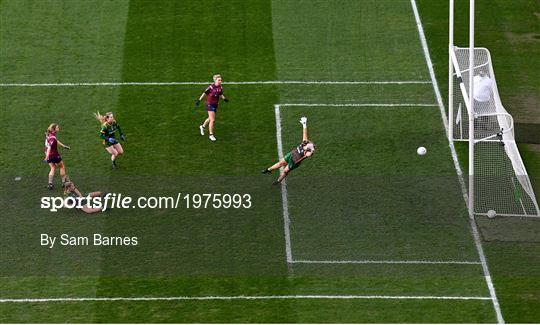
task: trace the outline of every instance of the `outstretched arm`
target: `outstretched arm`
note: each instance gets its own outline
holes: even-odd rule
[[[199,103],[200,105],[202,98],[203,100],[204,95],[206,95],[206,91],[204,91],[199,98],[195,99],[195,106],[199,106]]]
[[[303,128],[303,140],[301,141],[305,142],[308,141],[307,121],[307,117],[301,117],[300,122],[302,124]]]
[[[200,103],[203,98],[208,92],[209,91],[208,88],[200,95],[200,97],[195,100],[195,106],[199,106]]]
[[[208,95],[211,91],[212,87],[211,89],[212,86],[210,84],[210,86],[205,89],[205,90],[201,95],[198,100],[199,101],[201,101],[205,95]]]
[[[65,145],[59,141],[57,139],[57,143],[64,148],[69,150],[71,148],[69,146]]]

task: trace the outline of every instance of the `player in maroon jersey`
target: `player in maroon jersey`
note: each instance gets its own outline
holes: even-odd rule
[[[70,147],[60,142],[57,138],[57,134],[60,130],[59,124],[52,123],[48,128],[46,133],[45,144],[45,156],[44,161],[50,165],[50,171],[48,177],[48,189],[53,190],[54,188],[53,181],[55,173],[57,166],[60,170],[60,175],[62,182],[63,186],[68,180],[66,173],[64,164],[60,155],[58,151],[58,145],[59,145],[66,149],[70,149]]]
[[[206,104],[206,108],[208,113],[208,117],[199,127],[201,135],[205,136],[204,135],[206,126],[209,125],[209,139],[212,141],[217,141],[213,133],[214,129],[215,117],[217,111],[220,97],[226,102],[230,101],[223,95],[223,90],[221,85],[222,79],[219,74],[213,76],[214,83],[208,86],[206,90],[203,92],[199,98],[195,100],[195,105],[198,106],[205,95],[207,96]]]

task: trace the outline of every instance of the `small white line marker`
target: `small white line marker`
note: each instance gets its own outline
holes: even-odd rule
[[[195,85],[206,85],[211,83],[211,81],[189,81],[185,82],[71,82],[49,83],[0,83],[0,87],[70,87],[107,86],[111,87],[120,86],[172,86]],[[428,84],[432,81],[411,80],[397,81],[319,81],[279,80],[269,80],[267,81],[235,81],[223,82],[224,85],[262,85],[285,84],[327,85],[385,85],[390,84],[395,85],[418,84]]]
[[[393,300],[491,300],[491,297],[469,296],[397,296],[375,295],[283,295],[261,296],[245,296],[188,296],[166,297],[84,297],[46,298],[6,298],[0,299],[0,303],[36,303],[59,302],[86,302],[109,301],[194,301],[217,300],[268,300],[291,299],[370,299]]]
[[[481,262],[469,261],[441,261],[419,260],[294,260],[293,263],[302,264],[432,264],[465,265],[481,265]]]

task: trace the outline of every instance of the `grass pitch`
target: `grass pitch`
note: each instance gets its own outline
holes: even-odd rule
[[[198,126],[207,113],[192,103],[206,85],[100,86],[68,87],[0,87],[0,117],[18,141],[1,143],[3,176],[1,191],[1,299],[40,298],[189,297],[274,297],[260,300],[221,300],[0,302],[0,322],[495,322],[492,300],[460,299],[464,297],[490,298],[473,238],[409,1],[226,1],[117,1],[43,1],[31,3],[3,0],[0,4],[0,81],[6,83],[207,81],[216,72],[223,74],[225,93],[232,102],[220,105],[216,128],[217,144],[198,134]],[[181,193],[251,193],[253,208],[233,210],[206,209],[114,210],[109,213],[89,216],[75,211],[49,212],[38,208],[40,197],[51,195],[45,188],[47,168],[41,164],[43,132],[51,121],[61,124],[60,140],[74,148],[62,154],[69,174],[83,191],[101,190],[135,196],[175,195]],[[501,257],[537,244],[512,245],[488,244],[488,262],[495,261],[493,274],[503,313],[515,321],[539,320],[533,306],[539,295],[521,298],[518,292],[533,292],[535,284],[534,252],[519,262],[529,271],[521,278],[504,268]],[[281,187],[270,186],[274,176],[260,175],[260,170],[278,160],[274,105],[280,105],[283,150],[289,150],[302,139],[298,117],[308,115],[310,136],[318,146],[316,155],[287,178],[287,213],[284,217]],[[104,234],[138,236],[140,243],[137,247],[62,247],[50,249],[39,246],[40,233]],[[128,137],[118,170],[111,171],[108,156],[98,140],[99,125],[91,113],[113,111]],[[363,84],[225,84],[229,81],[266,81],[270,80],[368,81]],[[440,8],[426,1],[420,3],[422,18],[436,17]],[[405,84],[371,84],[372,81],[419,81]],[[428,147],[428,156],[418,157],[415,149],[421,145]],[[400,261],[444,262],[440,264],[393,264]],[[338,295],[379,298],[319,299]],[[425,27],[429,42],[432,24],[440,28],[441,22],[429,22]],[[437,67],[444,66],[444,56],[433,56]],[[333,104],[366,104],[362,107],[323,106]],[[439,300],[432,297],[459,297],[454,300]],[[292,263],[287,264],[286,253],[291,252]],[[407,104],[396,108],[387,104]]]

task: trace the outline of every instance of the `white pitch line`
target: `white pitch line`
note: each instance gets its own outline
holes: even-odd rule
[[[195,85],[206,85],[212,83],[209,81],[189,81],[185,82],[72,82],[50,83],[0,83],[0,87],[68,87],[103,86],[115,87],[116,86],[172,86]],[[416,84],[429,84],[430,81],[413,80],[395,81],[310,81],[288,80],[269,80],[267,81],[235,81],[223,82],[224,85],[263,85],[286,84],[326,85],[380,85],[393,84],[397,85]]]
[[[302,264],[437,264],[460,265],[480,265],[482,262],[468,261],[441,261],[419,260],[294,260],[293,263]]]
[[[233,300],[268,300],[291,299],[340,299],[344,300],[349,299],[370,299],[393,300],[491,300],[491,297],[471,296],[396,296],[374,295],[283,295],[261,296],[245,296],[193,296],[159,297],[89,297],[41,298],[6,298],[0,299],[0,303],[35,303],[58,302],[89,302],[112,301],[197,301],[220,300],[230,301]]]
[[[417,27],[425,58],[441,113],[446,132],[448,135],[448,121],[445,114],[445,110],[433,68],[423,28],[416,4],[416,0],[411,0],[411,4],[415,18]],[[504,324],[504,320],[489,270],[475,222],[473,218],[469,219],[476,247],[479,255],[483,270],[485,280],[488,287],[498,323]],[[456,152],[451,139],[448,139],[454,164],[465,201],[467,205],[468,198],[462,171],[459,165]]]
[[[331,103],[282,103],[278,106],[289,106],[289,107],[293,106],[310,107],[310,106],[317,107],[438,107],[438,104],[418,103],[345,103],[341,104]]]
[[[290,234],[290,221],[288,209],[288,197],[286,184],[286,180],[283,180],[280,185],[281,186],[282,202],[284,225],[286,256],[287,263],[291,264],[293,260],[292,253],[292,248]],[[281,130],[281,126],[280,105],[274,105],[275,111],[276,134],[278,155],[280,161],[283,157],[282,134]]]

